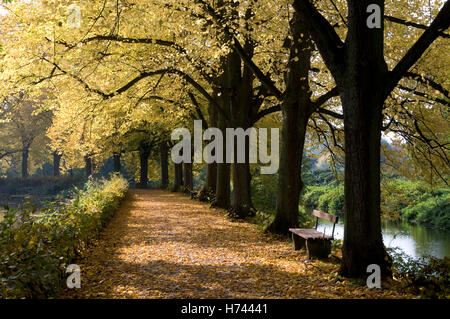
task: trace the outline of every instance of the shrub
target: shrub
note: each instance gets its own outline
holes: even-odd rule
[[[123,178],[117,175],[113,175],[110,180],[88,181],[83,189],[74,188],[72,201],[68,203],[53,202],[39,212],[34,209],[8,209],[0,226],[0,298],[43,298],[55,295],[59,290],[66,265],[73,261],[96,236],[111,218],[127,192],[128,182]]]
[[[266,212],[267,213],[274,213],[276,208],[276,199],[278,188],[278,175],[269,175],[259,174],[254,171],[251,185],[252,199],[254,205],[257,210]]]
[[[394,220],[402,219],[410,222],[414,222],[430,226],[446,229],[450,229],[450,216],[448,212],[450,212],[450,191],[446,188],[436,188],[432,189],[422,182],[412,181],[408,181],[399,179],[383,181],[382,187],[381,202],[383,215],[389,219]]]
[[[308,186],[305,193],[303,197],[303,202],[306,208],[317,208],[325,212],[336,215],[343,214],[344,204],[344,189],[343,185],[332,186],[332,185],[326,186]]]
[[[446,229],[450,229],[450,214],[447,213],[450,211],[450,192],[446,196],[438,197],[431,197],[426,200],[415,205],[416,206],[407,207],[402,210],[402,214],[404,218],[410,221],[413,220],[419,223],[424,224],[434,225]]]
[[[393,261],[392,267],[394,277],[404,283],[406,287],[412,290],[412,292],[426,298],[450,298],[450,258],[439,259],[431,256],[423,257],[420,259],[414,259],[406,254],[401,250],[397,248],[388,249]]]
[[[308,208],[318,208],[319,198],[326,192],[328,187],[326,186],[308,186],[306,189],[302,199],[303,204]]]

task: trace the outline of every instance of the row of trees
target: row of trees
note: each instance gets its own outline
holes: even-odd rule
[[[409,173],[426,172],[435,183],[447,183],[448,175],[448,81],[441,57],[448,51],[449,2],[420,0],[397,2],[355,0],[323,1],[295,0],[292,6],[288,1],[230,1],[226,0],[142,1],[114,1],[102,0],[80,7],[82,19],[78,27],[66,23],[69,0],[51,4],[47,1],[17,2],[7,8],[12,12],[2,21],[3,45],[2,77],[7,85],[1,89],[5,97],[12,92],[50,90],[57,106],[48,134],[53,149],[60,150],[72,166],[85,164],[88,171],[92,161],[113,155],[118,170],[122,154],[140,154],[133,159],[140,168],[141,187],[147,186],[148,159],[153,156],[160,157],[162,187],[169,185],[168,153],[171,145],[170,132],[177,127],[193,128],[193,119],[203,120],[203,127],[234,128],[281,127],[282,132],[277,206],[274,220],[267,230],[274,233],[286,234],[289,227],[298,227],[298,203],[303,184],[301,177],[303,156],[307,146],[316,145],[335,162],[345,159],[345,234],[341,272],[348,277],[364,276],[368,264],[379,264],[385,274],[389,274],[389,262],[382,242],[380,222],[380,141],[382,132],[401,135],[401,149],[414,159]],[[235,164],[219,163],[208,164],[206,181],[201,195],[214,192],[214,205],[227,209],[232,217],[245,218],[253,214],[250,166],[248,162]],[[174,188],[184,185],[192,190],[192,164],[174,165]],[[379,9],[380,28],[368,28],[369,4],[376,4]],[[402,165],[387,149],[383,156],[386,165]],[[233,195],[230,199],[230,181],[232,177]],[[409,16],[411,12],[416,12],[414,23]]]

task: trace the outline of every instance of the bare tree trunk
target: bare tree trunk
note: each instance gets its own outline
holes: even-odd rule
[[[139,187],[142,188],[147,188],[148,182],[148,159],[150,155],[150,152],[146,149],[142,149],[139,151],[140,161],[140,180]]]
[[[345,230],[340,273],[347,277],[366,277],[367,266],[371,264],[379,265],[383,275],[391,275],[390,261],[383,244],[380,217],[380,132],[382,125],[382,106],[387,95],[385,83],[390,81],[383,51],[384,45],[384,31],[382,18],[384,14],[384,0],[348,0],[348,30],[344,45],[331,26],[307,0],[294,0],[294,7],[307,25],[311,35],[334,78],[338,87],[344,112],[345,142]],[[367,24],[367,9],[370,4],[376,4],[380,9],[381,23],[379,28],[369,28]]]
[[[372,1],[362,1],[349,4],[349,14],[354,16],[349,23],[347,55],[347,60],[349,67],[345,68],[343,76],[337,79],[339,87],[344,113],[345,149],[345,194],[344,239],[342,253],[341,274],[348,277],[362,277],[366,275],[367,266],[371,264],[378,264],[381,268],[383,274],[391,275],[390,262],[383,243],[381,230],[380,211],[380,157],[382,117],[382,109],[385,97],[384,83],[387,72],[387,66],[384,60],[383,49],[383,28],[377,29],[368,29],[366,23],[366,7]],[[382,8],[384,3],[378,3]]]
[[[280,162],[277,197],[275,217],[273,221],[266,230],[268,232],[286,235],[289,233],[289,228],[296,228],[299,224],[299,199],[301,191],[303,187],[303,183],[301,179],[302,166],[302,158],[304,146],[307,118],[299,118],[294,115],[288,118],[290,112],[298,112],[298,106],[294,106],[297,110],[283,110],[283,117],[282,140]]]
[[[254,215],[255,211],[252,202],[251,197],[251,193],[250,182],[251,178],[248,152],[249,150],[249,141],[246,137],[246,143],[245,147],[246,159],[245,163],[234,163],[232,167],[233,181],[233,195],[232,206],[229,211],[229,215],[233,217],[242,219]],[[238,150],[236,146],[235,151]]]
[[[84,158],[85,162],[85,172],[87,177],[90,177],[88,176],[92,175],[92,160],[90,156],[88,155],[87,154]]]
[[[214,163],[207,164],[206,178],[205,183],[199,194],[198,199],[202,201],[208,201],[210,195],[216,193],[217,175],[217,165],[214,161]],[[209,127],[217,127],[217,110],[211,104],[208,109],[209,117]],[[218,92],[214,91],[214,96],[216,96]]]
[[[205,186],[204,187],[206,191],[210,192],[214,192],[216,191],[217,177],[217,164],[215,163],[210,163],[212,164],[207,164],[207,170]]]
[[[28,171],[28,163],[29,153],[29,149],[27,146],[22,152],[21,172],[21,174],[22,178],[26,178],[29,176]]]
[[[56,177],[60,176],[60,162],[62,155],[60,154],[56,151],[54,151],[53,154],[53,176]]]
[[[183,164],[184,168],[184,182],[183,180],[184,187],[186,192],[189,193],[193,192],[193,178],[192,163],[185,163]]]
[[[295,13],[291,23],[291,27],[293,38],[290,50],[290,57],[289,72],[286,78],[286,85],[287,89],[282,104],[282,138],[276,210],[274,221],[268,227],[266,231],[279,234],[289,234],[289,228],[298,227],[298,222],[299,218],[298,214],[299,198],[303,185],[301,178],[302,166],[302,160],[306,135],[306,129],[308,121],[312,111],[310,96],[310,90],[308,76],[312,47],[311,41],[306,37],[302,38],[302,34],[306,34],[306,31],[300,20],[299,15]]]
[[[163,189],[167,188],[169,183],[168,168],[168,146],[166,141],[160,143],[160,155],[161,175],[161,183],[160,187]]]
[[[175,162],[174,167],[174,185],[172,189],[173,192],[177,192],[183,185],[183,170],[182,163],[176,164]]]
[[[251,121],[253,93],[253,82],[254,78],[253,71],[245,64],[241,67],[242,62],[238,53],[233,50],[228,56],[229,80],[228,85],[231,89],[231,112],[233,127],[246,129],[251,126]],[[251,191],[250,184],[251,178],[249,162],[249,138],[246,137],[244,150],[239,150],[245,153],[245,163],[237,163],[237,143],[234,143],[235,147],[234,153],[235,155],[234,162],[232,166],[233,184],[233,196],[232,205],[229,211],[229,216],[241,219],[254,215],[255,211],[251,198]],[[244,46],[246,53],[250,58],[253,56],[254,44],[250,38],[246,38]]]
[[[120,153],[113,153],[114,167],[114,172],[119,173],[120,173],[121,166]]]
[[[230,207],[230,164],[225,163],[226,153],[225,147],[224,149],[223,157],[224,159],[223,163],[217,163],[217,178],[215,198],[212,204],[213,207],[217,207],[227,209]],[[219,114],[218,119],[218,128],[221,129],[222,133],[225,133],[226,121],[223,116]],[[225,136],[225,134],[222,135]]]

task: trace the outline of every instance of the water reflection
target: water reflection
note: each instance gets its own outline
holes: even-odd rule
[[[425,255],[430,255],[439,258],[450,257],[450,232],[426,228],[426,227],[419,225],[413,225],[403,222],[399,223],[385,222],[382,226],[383,238],[385,246],[391,248],[397,247],[403,250],[407,254],[415,258],[419,258]],[[323,232],[328,235],[331,235],[332,229],[332,223],[326,222],[321,220],[319,223],[318,231]],[[334,237],[337,239],[343,239],[344,229],[343,224],[337,224],[335,230]]]

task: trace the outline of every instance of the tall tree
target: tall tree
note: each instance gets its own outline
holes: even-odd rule
[[[309,83],[310,58],[312,49],[310,40],[306,36],[306,32],[298,16],[294,15],[291,24],[292,41],[291,42],[288,71],[286,78],[286,88],[281,107],[283,119],[281,148],[281,152],[276,209],[275,217],[273,221],[266,230],[270,232],[284,234],[288,233],[288,229],[298,227],[298,209],[300,193],[303,187],[301,176],[302,159],[303,155],[307,124],[310,117],[313,111],[313,106],[310,99],[311,93]]]
[[[57,152],[59,151],[54,151],[53,154],[53,176],[56,177],[60,176],[60,163],[62,156],[63,155]]]
[[[384,0],[348,0],[348,28],[345,42],[342,41],[331,25],[308,0],[294,0],[294,7],[302,18],[324,61],[334,77],[339,90],[344,112],[345,140],[345,227],[342,262],[340,271],[343,276],[360,277],[366,275],[366,269],[369,264],[379,264],[384,275],[391,275],[390,263],[382,241],[380,217],[380,146],[383,104],[389,93],[393,90],[400,80],[438,36],[440,32],[448,28],[450,23],[450,2],[446,2],[435,19],[392,70],[388,70],[383,51],[384,45],[384,26],[382,22],[376,25],[376,19],[384,19]],[[375,18],[375,27],[369,23]]]
[[[120,153],[116,152],[114,152],[113,155],[114,168],[114,172],[119,173],[120,173],[121,165],[120,157],[121,157]]]
[[[163,189],[167,188],[169,184],[169,176],[168,169],[169,171],[168,164],[168,146],[166,141],[164,141],[160,143],[160,156],[161,176],[161,183],[160,187]]]

